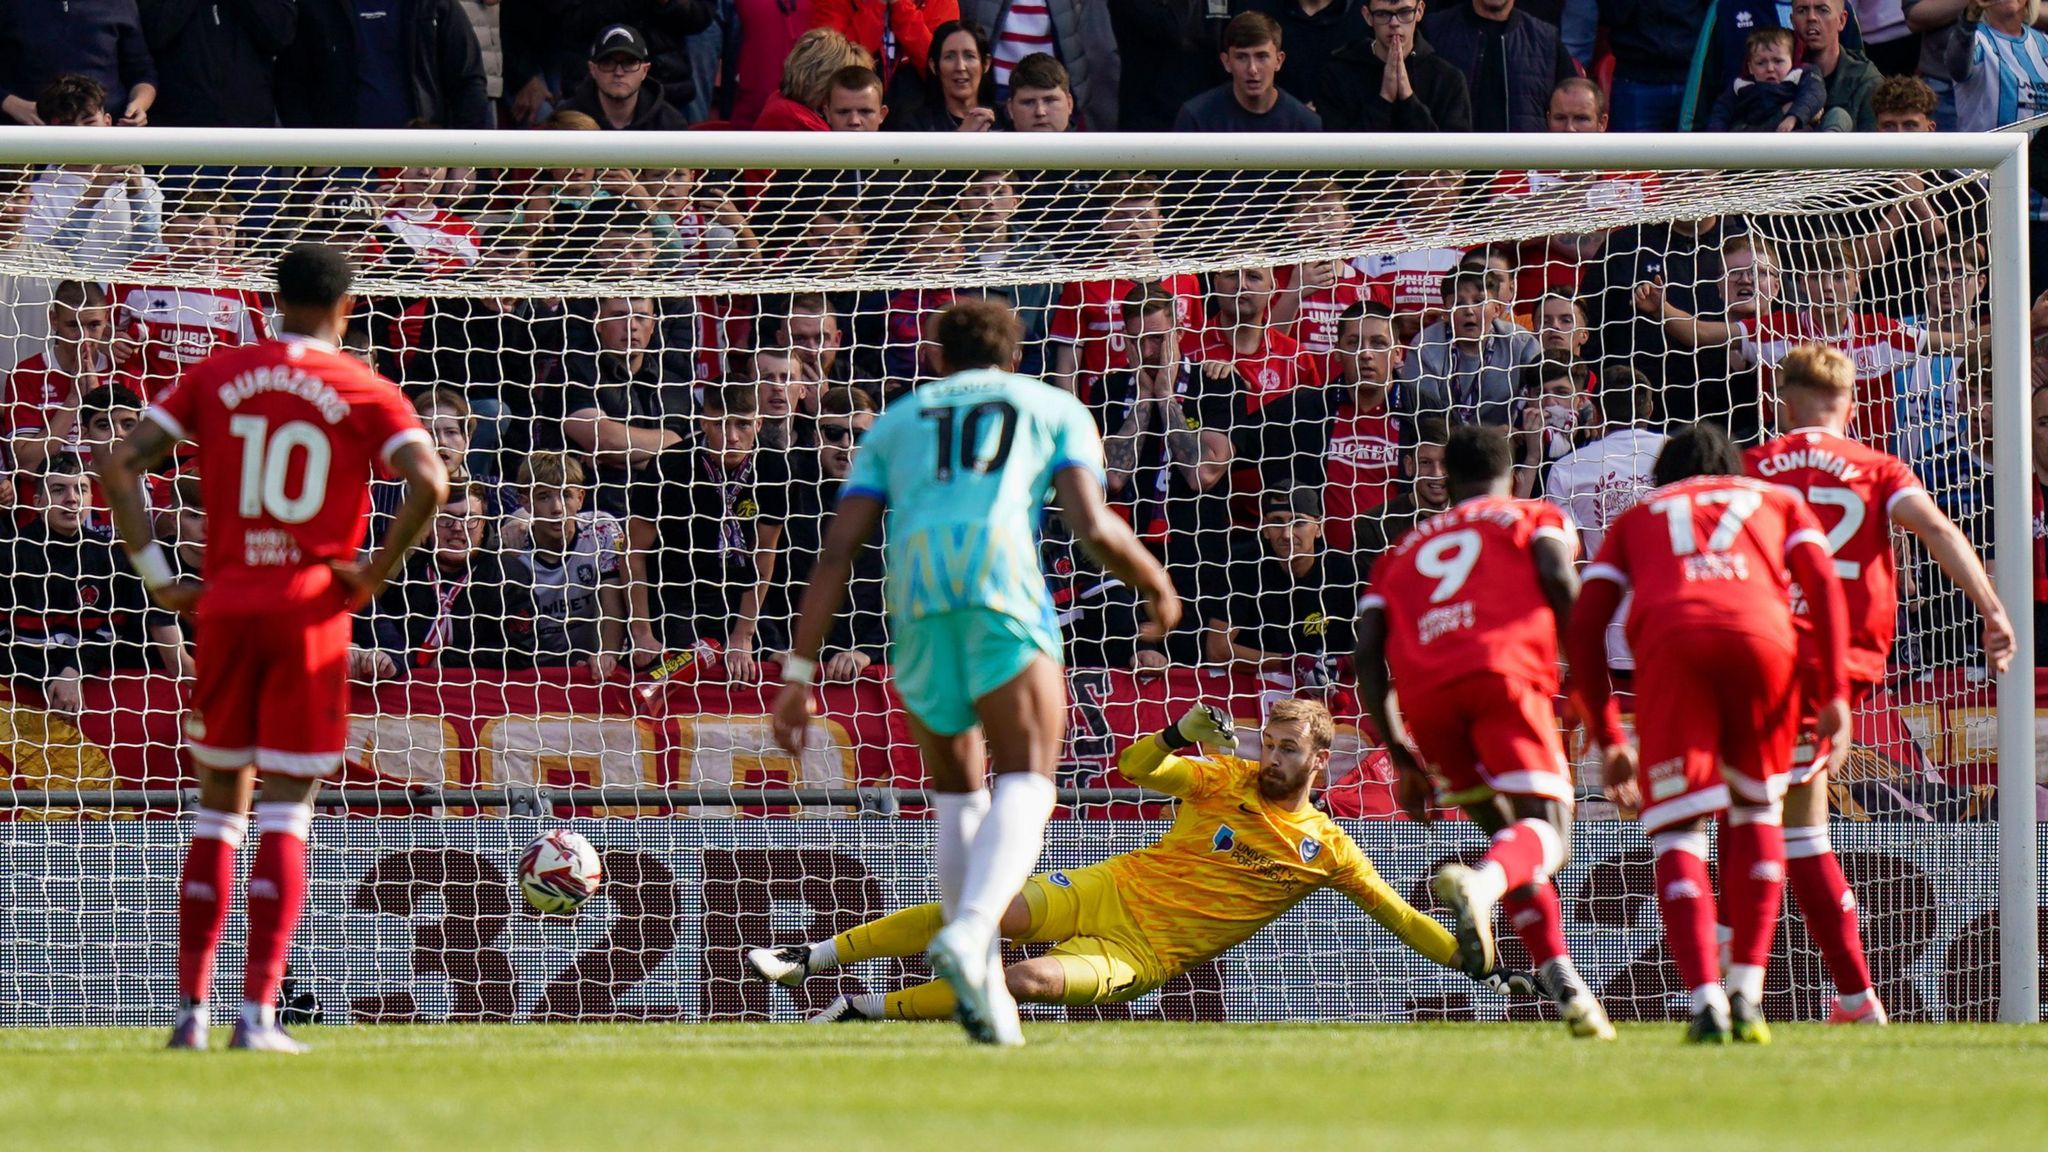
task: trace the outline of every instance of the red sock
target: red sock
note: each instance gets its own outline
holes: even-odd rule
[[[1509,825],[1494,835],[1484,861],[1497,865],[1504,875],[1506,891],[1512,891],[1531,883],[1544,873],[1546,843],[1544,833],[1550,832],[1550,839],[1555,840],[1555,833],[1539,821],[1521,820]]]
[[[203,809],[198,812],[184,864],[179,893],[178,989],[185,1002],[203,1002],[209,998],[216,954],[228,911],[236,853],[246,828],[246,816]]]
[[[1704,858],[1690,849],[1679,848],[1666,850],[1660,846],[1654,867],[1660,909],[1667,947],[1687,991],[1718,982],[1716,961],[1715,908],[1710,878]],[[1704,850],[1702,836],[1699,850]]]
[[[1785,877],[1785,848],[1781,826],[1773,823],[1723,821],[1720,834],[1723,913],[1731,930],[1731,964],[1766,967],[1781,908]]]
[[[1549,881],[1523,887],[1520,895],[1513,892],[1502,899],[1511,927],[1527,949],[1534,964],[1539,967],[1566,954],[1566,944],[1562,928],[1561,903],[1555,888]]]
[[[1839,995],[1852,995],[1870,990],[1873,985],[1860,936],[1860,925],[1855,899],[1824,828],[1785,829],[1788,878],[1811,937],[1820,949]]]
[[[270,803],[257,805],[259,845],[249,884],[249,940],[243,990],[245,1004],[274,1005],[293,936],[303,911],[306,886],[306,841],[310,828],[311,809],[307,805]]]

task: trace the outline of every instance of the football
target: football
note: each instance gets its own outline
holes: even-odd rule
[[[573,831],[557,829],[545,833],[533,841],[521,858],[518,875],[520,888],[529,904],[542,914],[563,914],[574,912],[599,890],[602,882],[602,870],[597,851],[585,837]]]

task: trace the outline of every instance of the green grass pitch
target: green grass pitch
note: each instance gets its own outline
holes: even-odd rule
[[[2048,1148],[2048,1029],[1994,1026],[1897,1026],[1883,1031],[1781,1025],[1770,1048],[1689,1049],[1674,1026],[1626,1027],[1618,1044],[1573,1043],[1551,1025],[1278,1026],[1102,1024],[1032,1025],[1023,1051],[971,1049],[951,1024],[817,1027],[794,1025],[446,1026],[301,1029],[316,1051],[305,1057],[160,1052],[158,1030],[19,1030],[0,1033],[0,1147],[28,1149],[726,1149],[820,1152],[1013,1149],[1256,1149],[1280,1152],[1358,1148],[1472,1150],[1885,1149]]]

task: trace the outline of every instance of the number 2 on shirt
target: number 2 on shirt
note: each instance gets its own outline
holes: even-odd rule
[[[921,409],[920,417],[934,421],[938,447],[935,456],[935,481],[950,482],[957,465],[979,475],[1002,469],[1012,450],[1017,428],[1017,409],[1007,401],[993,400],[976,404],[966,409],[963,419],[955,408],[947,407]],[[983,422],[992,415],[1000,420],[995,450],[987,456],[979,455]]]

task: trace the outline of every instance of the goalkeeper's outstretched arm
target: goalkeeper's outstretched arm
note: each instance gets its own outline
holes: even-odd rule
[[[1400,939],[1413,950],[1441,966],[1462,971],[1457,942],[1438,921],[1413,907],[1391,888],[1368,863],[1357,872],[1339,880],[1336,886],[1365,913]]]
[[[1226,751],[1235,744],[1234,727],[1228,715],[1211,705],[1194,705],[1174,724],[1150,736],[1139,739],[1124,749],[1118,760],[1118,771],[1131,783],[1183,798],[1193,795],[1196,783],[1194,766],[1180,754],[1198,745]]]

